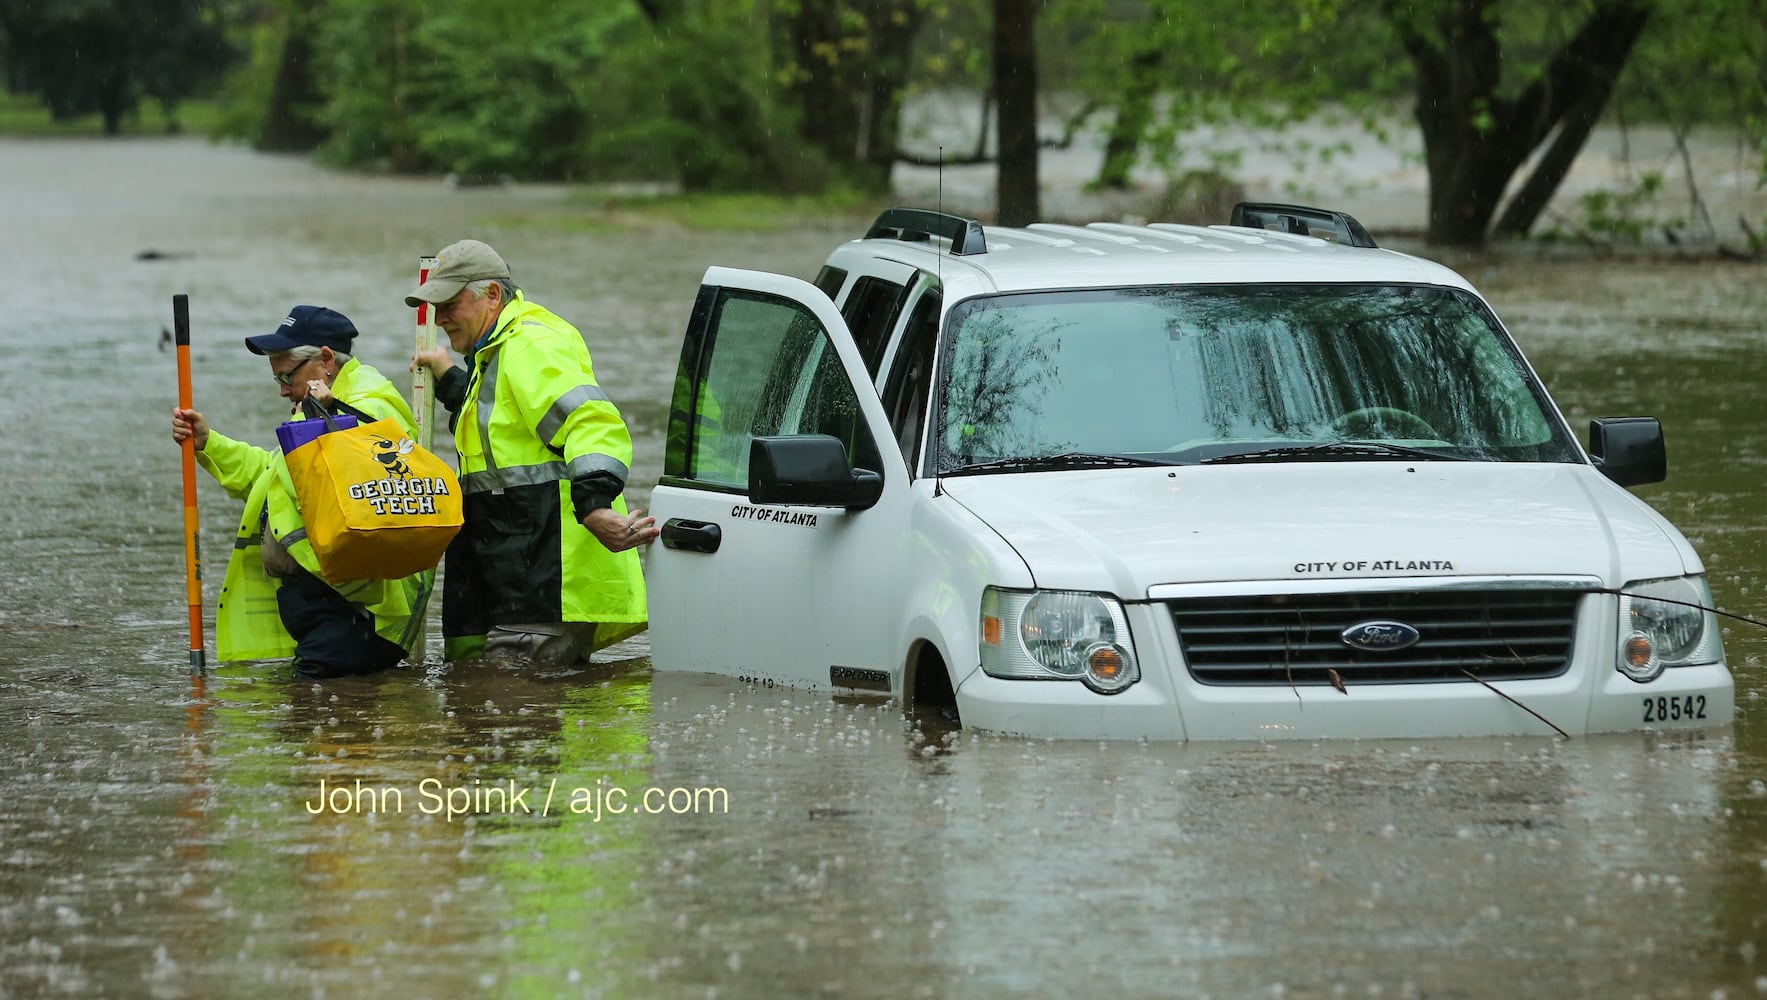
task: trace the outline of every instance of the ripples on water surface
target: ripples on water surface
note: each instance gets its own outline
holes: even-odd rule
[[[1741,714],[1735,728],[1699,736],[1226,746],[1049,743],[938,729],[877,701],[749,687],[715,677],[652,676],[640,642],[575,675],[425,669],[320,686],[295,684],[279,669],[227,665],[196,686],[187,676],[178,456],[165,431],[175,392],[173,355],[158,344],[174,293],[190,293],[199,409],[235,436],[266,442],[280,414],[264,365],[239,345],[303,300],[339,307],[364,331],[357,354],[402,381],[411,321],[400,300],[420,253],[469,234],[496,244],[535,296],[584,328],[605,383],[635,424],[637,498],[654,482],[680,331],[702,268],[717,261],[808,275],[858,221],[758,235],[602,226],[560,189],[453,192],[429,182],[331,176],[293,160],[182,141],[0,142],[8,280],[0,285],[0,392],[8,502],[0,507],[0,712],[7,767],[0,819],[0,994],[242,995],[831,996],[1736,997],[1767,994],[1767,735],[1761,707],[1763,630],[1726,625]],[[1767,542],[1760,346],[1767,286],[1756,267],[1509,257],[1452,261],[1488,291],[1571,418],[1654,412],[1669,428],[1671,481],[1639,492],[1680,524],[1707,560],[1720,604],[1759,616]],[[211,610],[238,507],[204,478],[201,497]],[[322,783],[367,797],[380,811],[307,813]],[[649,789],[675,793],[684,813],[616,813]],[[477,811],[448,818],[447,794]]]

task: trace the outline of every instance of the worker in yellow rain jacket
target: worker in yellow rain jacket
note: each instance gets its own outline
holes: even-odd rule
[[[293,654],[297,676],[312,679],[375,672],[395,665],[413,649],[433,580],[433,569],[395,580],[326,581],[306,535],[283,453],[250,445],[211,430],[200,411],[174,408],[172,429],[175,442],[194,437],[198,461],[234,497],[246,502],[226,572],[216,618],[217,655],[223,661],[279,658]],[[376,370],[350,357],[349,350],[357,331],[346,316],[324,307],[296,305],[274,333],[246,338],[248,350],[268,358],[273,378],[298,413],[304,399],[327,405],[334,399],[373,419],[396,418],[409,433],[416,433],[412,413],[394,386]]]
[[[482,241],[462,240],[441,250],[426,280],[406,297],[407,305],[432,304],[453,349],[465,355],[466,367],[455,367],[447,347],[419,353],[412,363],[432,370],[438,398],[452,413],[466,523],[445,554],[443,626],[448,658],[504,657],[548,664],[569,664],[647,627],[646,593],[637,548],[658,537],[655,519],[628,509],[622,496],[632,460],[631,437],[620,413],[596,380],[587,347],[578,329],[521,294],[503,258]]]

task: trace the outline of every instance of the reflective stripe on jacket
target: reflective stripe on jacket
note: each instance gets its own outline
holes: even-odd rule
[[[572,325],[518,293],[501,311],[496,327],[476,352],[454,430],[467,524],[448,551],[443,629],[451,638],[481,635],[494,625],[549,622],[644,623],[648,613],[638,552],[610,553],[582,524],[571,486],[578,484],[577,496],[595,495],[623,515],[627,508],[621,495],[632,459],[631,437],[619,412],[596,381],[584,338]],[[640,630],[626,627],[597,634],[596,646]]]
[[[256,447],[211,430],[205,448],[197,452],[198,462],[234,497],[246,501],[229,559],[216,614],[216,648],[219,661],[267,659],[292,655],[295,643],[282,624],[275,595],[281,581],[264,571],[261,533],[267,529],[308,572],[323,579],[301,522],[298,502],[281,451]],[[415,646],[421,613],[433,586],[433,569],[396,580],[326,581],[330,586],[373,617],[377,634],[409,650]],[[393,384],[373,369],[352,358],[340,369],[330,389],[337,399],[377,419],[394,418],[415,435],[413,414]]]

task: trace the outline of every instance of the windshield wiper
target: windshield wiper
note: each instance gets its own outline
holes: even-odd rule
[[[1298,459],[1315,459],[1348,461],[1411,458],[1429,461],[1468,461],[1465,457],[1403,446],[1370,442],[1327,442],[1300,446],[1284,446],[1246,452],[1220,455],[1201,460],[1201,464],[1222,464],[1276,462]]]
[[[965,465],[946,471],[942,475],[955,475],[997,472],[1033,472],[1088,468],[1119,468],[1165,466],[1173,463],[1123,455],[1102,454],[1081,452],[1067,452],[1045,456],[1025,456],[1001,459]]]

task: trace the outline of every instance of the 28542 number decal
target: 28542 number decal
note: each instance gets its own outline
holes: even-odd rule
[[[1659,696],[1643,698],[1643,723],[1657,723],[1688,720],[1702,720],[1706,718],[1707,699],[1705,695],[1687,695],[1683,696]]]

